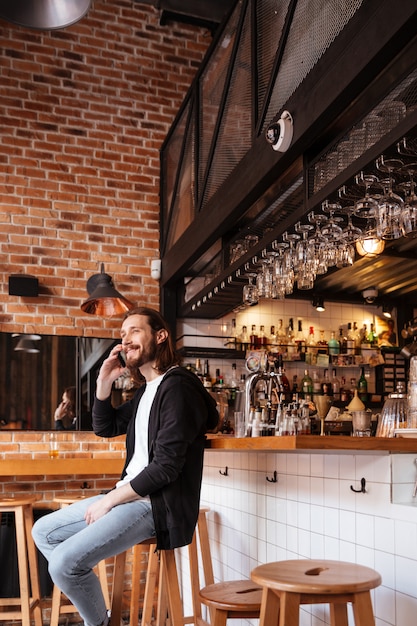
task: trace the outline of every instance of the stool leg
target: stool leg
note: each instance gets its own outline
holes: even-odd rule
[[[197,622],[201,617],[202,614],[201,609],[201,604],[199,596],[200,585],[198,561],[198,555],[196,537],[195,531],[193,537],[191,544],[188,545],[189,562],[190,572],[191,590],[193,610],[193,616],[189,618],[185,618],[185,623],[192,623],[197,624]]]
[[[30,626],[30,602],[29,579],[29,571],[26,551],[25,538],[25,528],[23,512],[22,508],[15,508],[15,516],[16,538],[19,576],[20,594],[20,598],[22,617],[22,622],[23,626]]]
[[[115,556],[114,563],[113,583],[111,609],[111,620],[112,626],[119,626],[121,622],[122,604],[123,598],[124,576],[126,557],[126,552],[123,552]]]
[[[355,621],[355,626],[375,626],[375,620],[373,612],[371,597],[369,591],[358,593],[353,594],[353,598],[352,602],[353,610]]]
[[[109,591],[107,579],[107,569],[106,562],[103,558],[97,565],[97,569],[98,577],[100,581],[105,602],[107,608],[110,608],[111,604]]]
[[[52,599],[51,612],[50,622],[50,626],[58,626],[60,612],[61,596],[61,592],[60,588],[55,584],[53,587]]]
[[[151,545],[149,548],[148,564],[146,578],[142,611],[141,626],[150,626],[152,619],[152,610],[154,605],[155,593],[157,583],[159,568],[159,557],[157,553],[154,549],[155,545]],[[132,584],[132,590],[133,588],[133,582]]]
[[[300,594],[294,593],[281,592],[280,597],[280,605],[279,626],[299,626],[300,597]]]
[[[183,626],[184,621],[182,603],[180,594],[178,578],[176,566],[174,550],[163,550],[161,553],[161,575],[165,576],[165,580],[168,599],[169,613],[171,626]]]
[[[216,608],[214,608],[211,612],[212,626],[226,626],[227,621],[228,613],[227,611]]]
[[[148,547],[140,544],[133,545],[132,566],[131,585],[130,608],[129,612],[130,618],[130,626],[137,626],[139,617],[139,599],[141,592],[141,568],[142,556]]]
[[[25,506],[24,511],[25,531],[27,551],[29,566],[29,572],[31,588],[32,605],[35,624],[35,626],[42,626],[42,612],[40,604],[41,597],[40,592],[40,587],[38,571],[38,559],[35,545],[32,538],[31,532],[33,525],[33,515],[32,506]]]
[[[208,531],[206,514],[207,510],[202,509],[199,513],[197,525],[200,547],[203,568],[204,576],[204,584],[207,586],[214,583],[214,578],[211,554]]]
[[[261,609],[260,613],[260,617],[259,626],[277,626],[279,617],[280,605],[280,599],[278,594],[273,590],[264,586],[262,593]]]
[[[348,626],[347,603],[330,603],[330,626]]]

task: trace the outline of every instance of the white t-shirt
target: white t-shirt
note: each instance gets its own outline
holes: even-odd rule
[[[115,487],[119,487],[131,481],[136,476],[148,465],[148,428],[150,411],[158,387],[162,380],[164,375],[161,375],[151,381],[146,383],[146,387],[138,406],[135,421],[135,446],[133,455],[126,469],[126,474],[122,480],[118,481]]]

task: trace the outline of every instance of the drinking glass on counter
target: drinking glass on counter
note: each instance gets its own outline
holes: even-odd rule
[[[49,457],[52,458],[58,458],[59,456],[59,450],[57,436],[55,432],[51,432],[49,435]]]

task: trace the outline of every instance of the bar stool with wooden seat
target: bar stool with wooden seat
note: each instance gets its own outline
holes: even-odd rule
[[[19,575],[19,598],[0,598],[0,620],[21,620],[23,626],[30,626],[32,617],[34,618],[35,626],[42,626],[42,616],[37,555],[31,532],[33,524],[33,503],[37,500],[36,496],[18,496],[9,498],[0,498],[0,515],[11,513],[15,518],[17,556]]]
[[[260,565],[251,572],[252,580],[263,587],[260,626],[299,626],[299,610],[301,604],[330,604],[330,626],[348,626],[347,604],[351,602],[356,626],[375,626],[370,590],[375,588],[381,584],[381,577],[378,572],[365,566],[346,562],[327,560],[289,560]]]
[[[60,615],[77,612],[77,609],[70,603],[63,602],[63,594],[57,585],[54,585],[53,589],[51,611],[50,626],[58,626],[59,619]],[[101,585],[107,608],[110,607],[110,596],[108,587],[107,576],[106,562],[103,560],[98,563],[96,569]],[[59,504],[61,509],[62,508],[69,505],[80,499],[80,496],[62,496],[58,497],[55,497],[53,501]]]
[[[200,549],[205,584],[210,584],[214,581],[208,534],[206,514],[210,509],[202,507],[199,512],[198,520],[192,542],[188,547],[193,615],[184,617],[180,594],[174,550],[163,550],[158,554],[155,549],[156,545],[156,538],[150,539],[133,547],[132,580],[130,598],[130,626],[137,626],[139,611],[139,591],[142,562],[141,556],[146,549],[148,553],[148,560],[143,598],[141,622],[142,626],[149,626],[152,621],[152,614],[154,613],[157,625],[162,625],[168,612],[172,625],[174,620],[180,625],[191,623],[197,624],[201,616],[201,602],[199,597],[200,585],[198,557],[198,544]],[[121,615],[125,565],[127,552],[116,555],[115,561],[113,590],[111,614],[112,624],[118,625],[121,619]],[[155,600],[156,590],[158,594],[156,605]]]
[[[259,618],[261,608],[262,588],[250,580],[235,580],[215,583],[207,586],[200,590],[200,596],[201,602],[209,608],[211,626],[225,626],[228,619],[234,618],[253,619]],[[208,623],[203,620],[203,624]]]

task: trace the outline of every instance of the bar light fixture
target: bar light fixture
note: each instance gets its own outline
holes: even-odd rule
[[[86,287],[89,297],[86,301],[82,303],[81,308],[84,312],[93,315],[108,317],[118,316],[133,308],[134,304],[117,291],[113,283],[111,276],[104,272],[104,265],[102,262],[100,273],[94,274],[88,279]]]
[[[53,30],[67,27],[77,22],[87,14],[91,4],[91,0],[16,0],[10,1],[2,0],[0,8],[0,17],[17,25],[37,30]]]

